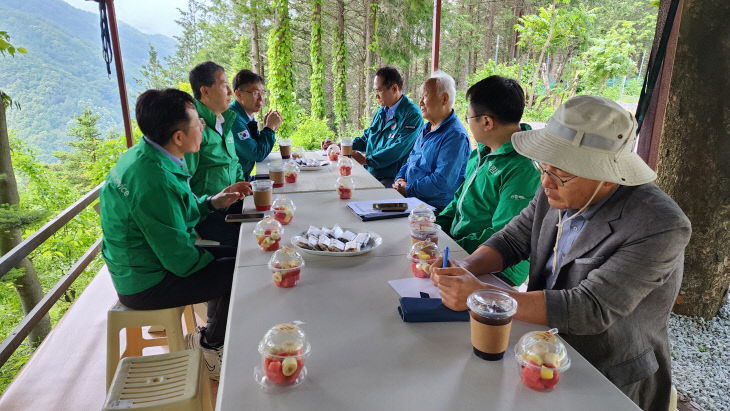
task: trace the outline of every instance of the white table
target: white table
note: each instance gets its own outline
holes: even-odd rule
[[[383,239],[383,244],[368,254],[375,256],[402,256],[403,262],[410,249],[410,234],[407,218],[401,218],[364,222],[346,207],[348,201],[381,200],[403,198],[396,190],[381,188],[366,190],[354,190],[352,200],[340,200],[334,189],[329,192],[318,192],[286,194],[287,198],[293,200],[297,208],[292,222],[284,227],[284,235],[281,245],[290,245],[290,238],[297,233],[307,230],[310,225],[331,227],[337,223],[342,227],[360,231],[370,231],[379,234]],[[253,232],[256,222],[241,223],[241,227],[237,257],[237,267],[267,264],[273,253],[261,251],[256,242]],[[439,235],[439,248],[449,246],[450,250],[455,258],[465,258],[468,254],[442,231]],[[253,200],[251,196],[244,198],[244,212],[254,212]],[[311,255],[305,255],[305,260],[321,258],[332,259]],[[337,257],[336,261],[348,261],[350,257]]]
[[[299,175],[296,183],[285,183],[283,187],[275,188],[273,194],[301,192],[334,191],[337,178],[340,177],[338,168],[336,163],[330,161],[329,165],[319,170],[309,171],[302,170]],[[371,189],[381,189],[385,187],[361,165],[353,161],[352,173],[351,176],[354,181],[356,190]],[[273,152],[262,162],[256,162],[256,173],[264,174],[268,172],[268,163],[282,164],[282,160],[279,152]],[[326,160],[328,158],[320,151],[310,151],[305,153],[305,157],[316,159]]]
[[[397,314],[398,296],[388,284],[388,280],[411,277],[406,256],[410,242],[406,218],[362,223],[333,192],[321,192],[291,194],[298,208],[292,223],[284,228],[294,231],[304,230],[310,225],[339,225],[375,231],[384,237],[383,245],[369,254],[353,257],[318,257],[307,255],[300,282],[292,289],[276,288],[266,264],[271,254],[259,251],[251,234],[253,223],[243,223],[231,298],[222,373],[217,402],[217,410],[352,410],[395,409],[442,410],[481,409],[506,410],[550,409],[631,410],[639,409],[631,401],[572,348],[567,347],[573,366],[563,374],[556,391],[541,394],[526,387],[520,382],[518,365],[512,354],[513,345],[524,332],[546,328],[517,321],[513,323],[509,347],[503,360],[494,362],[483,361],[472,353],[468,322],[440,323],[404,323]],[[289,391],[274,394],[264,392],[253,378],[253,369],[262,362],[256,345],[272,325],[301,319],[312,346],[312,354],[306,362],[308,374],[302,385]],[[353,201],[398,198],[392,189],[355,190]],[[449,245],[457,259],[467,254],[442,233],[438,245]]]
[[[270,270],[264,266],[239,267],[234,278],[221,382],[218,393],[217,410],[461,410],[471,409],[504,410],[554,409],[559,410],[623,410],[638,409],[635,405],[573,349],[568,347],[573,367],[563,374],[556,390],[550,393],[540,393],[523,386],[512,350],[518,338],[527,331],[545,328],[514,321],[509,346],[503,361],[490,362],[479,359],[472,353],[468,322],[438,323],[403,323],[397,312],[398,296],[386,282],[392,279],[409,277],[407,263],[402,256],[364,257],[307,260],[300,282],[292,289],[283,289],[273,286]],[[253,378],[253,369],[262,361],[256,346],[271,325],[302,319],[313,352],[306,362],[308,374],[302,385],[286,392],[273,394],[264,392]]]

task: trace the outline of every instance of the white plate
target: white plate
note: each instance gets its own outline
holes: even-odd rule
[[[370,236],[368,243],[363,246],[360,251],[338,252],[315,250],[306,249],[299,246],[293,241],[294,237],[304,235],[307,231],[303,231],[294,235],[290,240],[291,244],[298,252],[316,255],[325,256],[347,257],[361,255],[369,252],[376,248],[382,244],[382,237],[378,234],[373,232],[367,231]],[[358,230],[342,227],[343,231],[351,230],[354,233],[358,233]]]
[[[314,171],[323,169],[329,166],[329,161],[323,160],[321,161],[320,161],[319,165],[314,166],[310,166],[302,165],[298,163],[297,164],[302,171]]]

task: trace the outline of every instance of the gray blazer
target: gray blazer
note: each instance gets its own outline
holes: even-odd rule
[[[675,202],[653,183],[633,187],[620,186],[589,221],[562,262],[554,289],[545,291],[548,325],[559,329],[561,336],[643,409],[664,410],[668,409],[671,381],[670,351],[667,330],[667,320],[680,287],[683,271],[684,251],[691,234],[691,223]],[[531,261],[528,290],[544,290],[547,278],[543,270],[552,251],[557,232],[558,210],[550,207],[543,190],[539,189],[531,203],[505,227],[484,243],[500,252],[507,267],[529,257]]]

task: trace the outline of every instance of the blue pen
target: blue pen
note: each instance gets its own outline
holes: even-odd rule
[[[442,266],[443,268],[447,268],[448,267],[449,251],[449,246],[445,247],[444,252]]]

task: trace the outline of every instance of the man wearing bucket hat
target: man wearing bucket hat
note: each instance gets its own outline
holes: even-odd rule
[[[529,257],[531,262],[527,292],[506,291],[518,301],[517,319],[558,328],[562,337],[643,409],[667,410],[670,395],[671,375],[667,320],[680,287],[683,271],[684,251],[691,234],[690,222],[676,203],[652,182],[657,176],[632,149],[636,139],[636,122],[632,115],[611,100],[590,96],[577,96],[560,106],[544,129],[515,133],[512,138],[515,151],[533,160],[541,174],[541,187],[527,208],[464,260],[450,263],[448,268],[439,269],[441,261],[437,260],[432,267],[434,283],[439,287],[445,306],[455,310],[464,310],[467,297],[473,290],[493,288],[475,277],[499,271]]]

